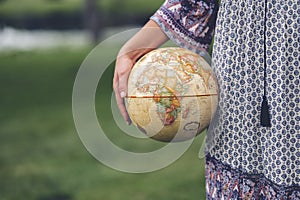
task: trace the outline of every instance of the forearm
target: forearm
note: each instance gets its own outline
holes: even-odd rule
[[[118,57],[123,56],[125,56],[131,59],[131,60],[135,61],[142,56],[148,52],[160,46],[164,43],[169,39],[166,35],[161,29],[154,21],[150,20],[149,21],[138,33],[137,33],[128,41],[126,43],[121,49],[119,53]]]

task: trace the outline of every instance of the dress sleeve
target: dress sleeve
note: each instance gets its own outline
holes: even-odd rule
[[[204,50],[208,51],[213,37],[214,31],[218,8],[218,0],[166,0],[164,3],[155,13],[150,19],[156,22],[170,39],[178,45],[184,48],[186,48],[198,53]]]

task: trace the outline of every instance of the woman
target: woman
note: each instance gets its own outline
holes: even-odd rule
[[[214,33],[214,43],[212,61],[212,66],[218,79],[220,93],[218,110],[207,133],[206,164],[206,194],[208,199],[300,199],[300,106],[299,85],[300,77],[299,73],[300,51],[300,0],[222,0],[219,7],[217,0],[167,0],[151,18],[144,28],[123,46],[117,59],[114,78],[114,88],[119,108],[125,120],[131,124],[123,102],[127,89],[127,81],[131,68],[138,58],[153,49],[158,47],[170,38],[180,46],[196,52],[208,49]]]

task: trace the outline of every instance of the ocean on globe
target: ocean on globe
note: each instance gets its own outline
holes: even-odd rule
[[[159,48],[152,51],[143,56],[133,67],[128,80],[128,94],[126,100],[126,105],[128,113],[134,125],[141,131],[148,136],[156,140],[167,142],[176,142],[188,140],[203,132],[208,126],[216,110],[218,102],[218,86],[216,78],[208,62],[201,56],[187,49],[176,47],[168,47],[166,48]]]

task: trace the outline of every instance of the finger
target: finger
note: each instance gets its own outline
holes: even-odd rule
[[[121,98],[119,94],[115,93],[117,105],[123,118],[129,126],[131,123],[131,121],[128,114],[125,106],[125,101],[124,103],[125,99],[123,98]]]
[[[115,94],[117,105],[119,109],[122,116],[129,126],[131,123],[131,121],[128,115],[125,105],[124,98],[126,95],[126,93],[121,96],[119,89],[119,77],[116,71],[114,77],[113,82],[113,86]]]
[[[122,98],[126,97],[127,93],[128,78],[130,74],[131,69],[133,65],[133,64],[132,60],[122,57],[121,59],[117,60],[117,63],[116,63],[118,67],[117,71],[118,83],[118,89],[120,97]]]
[[[129,125],[131,122],[126,109],[125,104],[125,98],[127,95],[127,88],[128,78],[130,71],[127,72],[125,72],[120,75],[118,81],[118,89],[119,103],[118,105],[121,112],[124,117],[126,117],[126,120]]]

